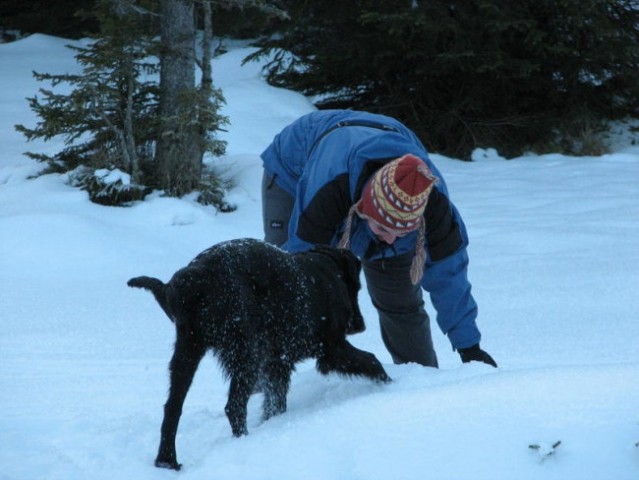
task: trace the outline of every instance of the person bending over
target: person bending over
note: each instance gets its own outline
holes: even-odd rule
[[[361,259],[369,294],[378,313],[383,342],[395,363],[413,362],[436,368],[438,363],[432,340],[429,316],[425,310],[422,289],[427,291],[437,312],[437,323],[464,362],[477,361],[498,367],[492,357],[480,347],[481,336],[476,321],[478,311],[467,276],[468,258],[467,252],[468,236],[460,214],[450,200],[446,184],[440,172],[429,158],[426,148],[413,132],[396,119],[366,112],[347,110],[323,110],[305,115],[283,129],[261,155],[264,171],[262,186],[263,216],[265,240],[290,252],[305,251],[319,244],[348,248]]]

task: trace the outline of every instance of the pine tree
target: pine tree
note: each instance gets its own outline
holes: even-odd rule
[[[357,108],[396,116],[416,131],[431,149],[465,158],[477,146],[498,147],[504,155],[515,155],[526,149],[557,141],[568,151],[577,147],[579,133],[588,128],[596,128],[600,121],[639,114],[639,8],[635,0],[523,0],[512,2],[493,0],[409,0],[390,2],[363,0],[344,2],[328,0],[324,2],[290,2],[291,20],[281,36],[266,40],[257,56],[268,54],[273,58],[267,70],[270,83],[316,96],[319,108]]]
[[[220,181],[208,174],[206,185],[201,185],[202,157],[206,151],[218,156],[224,153],[225,143],[215,138],[215,134],[228,120],[218,112],[224,100],[220,91],[209,85],[205,88],[194,89],[194,77],[190,76],[190,89],[172,92],[166,87],[162,93],[158,82],[160,46],[157,36],[157,14],[151,11],[158,3],[150,0],[136,4],[128,0],[97,0],[94,14],[100,22],[100,36],[86,46],[68,46],[77,52],[75,57],[82,68],[81,74],[54,75],[34,72],[35,79],[50,82],[52,88],[40,88],[41,99],[38,95],[28,99],[30,106],[40,119],[34,128],[15,125],[29,140],[40,138],[47,140],[61,136],[66,147],[54,155],[29,152],[27,156],[48,163],[49,171],[64,172],[73,171],[72,178],[75,184],[89,191],[92,200],[102,203],[119,204],[142,197],[152,189],[161,189],[170,195],[180,196],[198,188],[215,188],[214,200],[206,200],[225,210],[229,208],[223,201],[223,190]],[[131,186],[122,181],[118,188],[103,183],[93,172],[100,169],[119,170],[130,175]],[[192,42],[188,48],[190,66],[181,63],[179,68],[195,68],[194,46]],[[55,86],[68,83],[72,88],[70,93],[56,93]],[[175,68],[175,58],[164,58],[164,70]],[[189,160],[177,149],[181,144],[192,150]],[[189,27],[193,31],[194,18],[191,14]],[[173,162],[170,171],[166,166],[167,159]],[[159,107],[164,93],[164,111]],[[184,182],[185,170],[191,177]],[[188,131],[188,139],[180,136]]]
[[[91,181],[91,172],[96,169],[118,169],[131,175],[132,182],[136,185],[144,181],[142,172],[143,166],[152,163],[156,128],[159,91],[154,77],[160,65],[150,57],[157,49],[157,45],[138,17],[114,13],[110,0],[99,0],[95,12],[101,27],[100,37],[84,47],[68,45],[76,53],[75,57],[83,73],[57,75],[34,72],[36,80],[50,82],[52,89],[40,88],[41,98],[35,96],[28,99],[30,107],[41,119],[33,129],[17,124],[16,129],[24,134],[28,140],[39,138],[49,140],[58,136],[63,138],[66,147],[52,156],[28,152],[29,157],[49,163],[49,171],[67,172],[85,166],[79,171],[88,175],[80,184]],[[72,88],[69,94],[55,92],[55,86],[68,83]]]

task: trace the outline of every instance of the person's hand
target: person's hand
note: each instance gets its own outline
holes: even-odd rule
[[[480,348],[479,344],[477,344],[467,348],[457,349],[463,363],[468,363],[472,361],[476,361],[485,363],[492,366],[496,368],[497,364],[491,356]]]

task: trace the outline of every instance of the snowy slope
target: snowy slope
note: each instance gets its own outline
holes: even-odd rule
[[[492,150],[478,150],[471,164],[433,155],[467,224],[471,238],[471,279],[479,306],[484,347],[499,362],[499,369],[477,364],[463,365],[443,335],[434,333],[441,366],[438,370],[412,365],[394,366],[380,340],[375,313],[364,290],[360,298],[369,329],[351,339],[356,346],[375,352],[395,381],[388,386],[318,374],[310,362],[300,365],[292,381],[288,413],[260,424],[260,396],[253,397],[249,406],[249,437],[234,439],[223,412],[227,386],[213,358],[204,360],[185,405],[177,443],[181,473],[158,470],[153,465],[168,382],[167,365],[172,349],[173,327],[149,294],[125,287],[129,277],[145,274],[166,279],[205,247],[228,238],[261,237],[259,153],[283,126],[314,107],[303,96],[264,84],[257,64],[239,65],[250,49],[238,46],[216,60],[213,72],[228,101],[226,112],[231,119],[228,154],[222,161],[224,173],[237,183],[229,198],[239,206],[235,213],[219,214],[192,201],[155,196],[130,208],[108,208],[89,203],[86,194],[69,187],[60,174],[26,180],[41,167],[20,154],[27,150],[57,150],[59,142],[27,144],[12,124],[36,122],[24,99],[40,86],[31,77],[31,70],[53,73],[78,70],[64,39],[35,35],[14,43],[0,45],[0,140],[0,409],[0,480],[201,479],[249,480],[554,479],[627,480],[639,478],[639,282],[639,148],[619,141],[614,153],[600,157],[528,156],[506,162]]]

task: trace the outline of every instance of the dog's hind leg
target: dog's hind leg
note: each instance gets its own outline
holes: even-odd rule
[[[330,348],[325,350],[317,360],[317,368],[320,373],[326,374],[332,371],[344,375],[354,375],[367,377],[375,381],[387,383],[391,380],[374,354],[360,350],[351,345],[348,341],[344,340],[335,345]]]
[[[170,390],[168,399],[164,407],[164,417],[161,429],[161,439],[155,463],[157,467],[179,470],[182,466],[177,463],[175,443],[175,439],[184,401],[192,382],[194,375],[205,352],[204,347],[188,342],[187,338],[188,334],[182,334],[178,333],[174,353],[170,365]]]
[[[233,435],[237,437],[248,434],[247,423],[247,407],[249,398],[256,385],[259,374],[259,369],[256,362],[249,360],[245,362],[236,360],[235,366],[240,366],[229,373],[231,378],[228,399],[225,408],[225,412],[231,426]]]
[[[290,385],[290,379],[293,367],[283,362],[270,362],[263,368],[263,384],[264,394],[263,413],[262,420],[266,421],[273,416],[278,415],[285,412],[287,407],[287,395]]]

